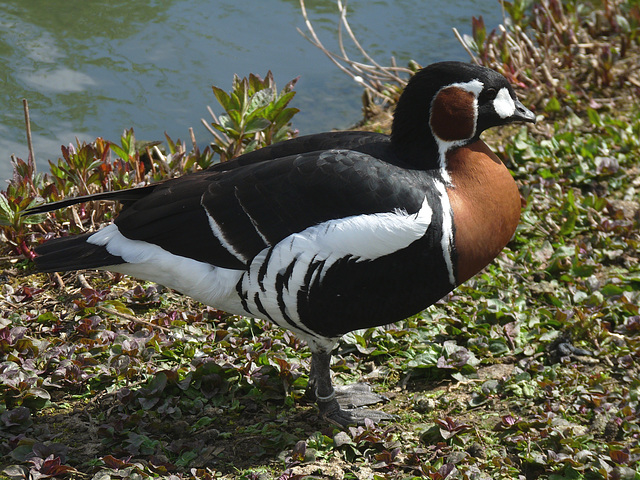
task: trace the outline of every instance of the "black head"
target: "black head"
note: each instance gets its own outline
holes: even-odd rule
[[[516,122],[535,122],[535,115],[518,101],[513,89],[504,76],[488,68],[467,63],[457,62],[443,62],[433,64],[417,72],[410,80],[397,104],[392,131],[392,141],[395,149],[404,157],[437,159],[449,149],[477,140],[482,132],[491,127]]]

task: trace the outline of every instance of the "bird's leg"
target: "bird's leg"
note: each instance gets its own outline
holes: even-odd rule
[[[340,406],[336,399],[336,395],[332,385],[330,373],[330,367],[331,353],[312,353],[309,384],[308,384],[306,396],[316,402],[322,415],[329,418],[336,413],[340,411]]]
[[[353,424],[363,424],[366,417],[375,422],[392,419],[393,417],[383,412],[359,408],[362,405],[367,405],[382,402],[385,398],[372,392],[368,385],[360,384],[342,387],[335,389],[332,384],[330,370],[331,353],[313,352],[312,356],[309,382],[306,395],[310,399],[315,400],[322,416],[332,422],[342,426]]]
[[[317,398],[316,392],[317,388],[318,365],[320,362],[320,356],[326,354],[318,353],[312,353],[312,358],[309,373],[309,379],[304,395],[307,400],[312,402],[316,402]]]

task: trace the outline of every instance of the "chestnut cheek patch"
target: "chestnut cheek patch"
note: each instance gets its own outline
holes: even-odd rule
[[[475,96],[473,93],[456,86],[451,86],[443,89],[438,93],[432,102],[430,120],[430,124],[433,134],[443,141],[450,141],[463,140],[471,138],[475,131]]]

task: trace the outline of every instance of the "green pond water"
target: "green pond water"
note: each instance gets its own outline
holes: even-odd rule
[[[97,136],[117,141],[125,128],[134,127],[137,139],[162,140],[165,131],[173,138],[188,139],[188,128],[194,126],[198,143],[205,146],[211,138],[199,121],[208,117],[207,104],[220,113],[210,87],[214,84],[229,90],[234,72],[243,77],[251,73],[263,75],[271,68],[279,86],[300,75],[293,105],[302,110],[293,120],[301,135],[350,126],[361,118],[361,87],[333,66],[331,62],[296,31],[296,26],[305,29],[298,0],[135,0],[11,0],[0,2],[0,179],[8,179],[11,173],[10,155],[27,158],[22,98],[29,99],[34,147],[39,169],[60,155],[60,145],[80,140],[91,141]],[[452,27],[469,34],[471,15],[482,15],[490,29],[495,27],[503,20],[499,2],[472,0],[429,1],[411,0],[351,0],[348,4],[350,24],[367,52],[386,65],[393,54],[400,66],[413,59],[424,65],[446,59],[469,60],[452,33]],[[319,36],[331,50],[337,49],[338,9],[332,0],[307,0],[307,9]]]

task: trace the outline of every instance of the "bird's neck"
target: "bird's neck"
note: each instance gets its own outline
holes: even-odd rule
[[[414,168],[424,170],[430,170],[437,169],[441,167],[439,148],[428,127],[426,127],[426,132],[415,125],[405,125],[401,127],[397,126],[394,119],[394,126],[391,138],[391,143],[394,153],[406,164]]]

